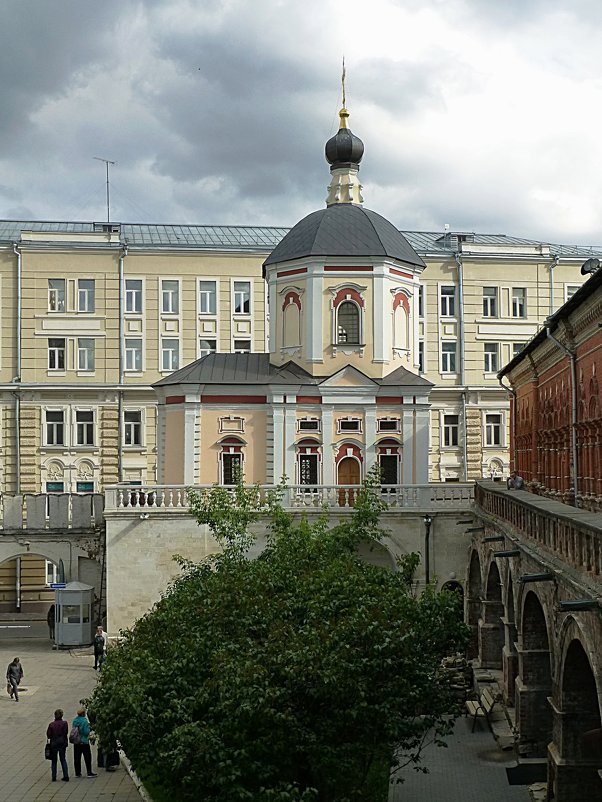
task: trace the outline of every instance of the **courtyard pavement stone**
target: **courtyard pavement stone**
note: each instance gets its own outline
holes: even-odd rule
[[[51,781],[50,762],[44,759],[45,732],[48,725],[54,718],[54,710],[60,706],[70,727],[81,699],[89,697],[96,683],[91,650],[52,650],[49,639],[4,639],[0,640],[0,738],[2,758],[0,762],[0,802],[50,802],[67,800],[71,802],[141,802],[141,798],[122,762],[116,772],[110,772],[96,768],[96,747],[92,746],[93,770],[98,772],[97,778],[73,777],[73,746],[67,748],[70,782]],[[24,670],[19,703],[8,697],[4,678],[7,665],[16,656],[20,657]],[[58,777],[62,774],[59,762]]]

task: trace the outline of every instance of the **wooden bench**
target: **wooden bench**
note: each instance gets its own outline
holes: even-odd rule
[[[473,721],[472,732],[474,732],[477,718],[484,717],[491,731],[491,725],[489,717],[493,709],[499,700],[499,695],[494,695],[490,688],[485,688],[480,696],[478,700],[468,700],[465,702],[467,714],[473,716]]]

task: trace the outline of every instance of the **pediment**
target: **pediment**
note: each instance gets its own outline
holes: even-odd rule
[[[320,383],[320,387],[325,388],[343,388],[347,387],[376,389],[380,386],[353,366],[348,365],[333,375],[329,377]]]

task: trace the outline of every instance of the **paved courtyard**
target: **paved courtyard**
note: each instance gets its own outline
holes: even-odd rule
[[[72,802],[141,802],[141,798],[122,764],[116,772],[107,772],[102,769],[93,769],[99,773],[96,778],[74,778],[73,773],[73,746],[68,747],[67,754],[71,782],[51,782],[50,763],[44,759],[45,732],[56,708],[61,707],[69,724],[75,716],[80,700],[90,694],[96,682],[91,649],[80,651],[52,651],[49,640],[33,638],[14,639],[5,635],[0,640],[0,668],[2,680],[0,687],[0,742],[2,746],[2,759],[0,763],[0,801],[5,802],[49,802],[53,800],[68,800]],[[17,704],[8,697],[4,680],[6,667],[14,656],[19,656],[24,669],[23,691]],[[92,747],[94,765],[96,765],[96,747]]]

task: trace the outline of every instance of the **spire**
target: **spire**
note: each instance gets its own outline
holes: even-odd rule
[[[343,63],[341,83],[342,87],[342,107],[339,112],[339,129],[336,135],[329,139],[325,147],[325,155],[330,167],[332,178],[328,189],[327,206],[339,203],[363,203],[361,192],[362,188],[358,180],[359,165],[363,156],[364,146],[360,138],[354,135],[348,127],[347,122],[349,115],[346,105],[346,88],[345,83],[346,77],[345,62],[343,57]]]

